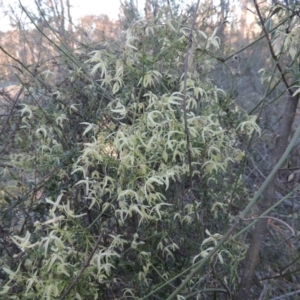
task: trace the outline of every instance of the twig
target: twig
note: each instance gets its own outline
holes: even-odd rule
[[[280,272],[282,274],[292,265],[298,260],[299,260],[300,256],[299,254],[298,257],[297,257],[291,262],[286,266],[281,269]],[[295,271],[294,269],[293,273]],[[286,275],[285,273],[284,275]]]
[[[195,300],[195,295],[211,293],[225,293],[226,295],[227,291],[225,289],[217,288],[208,288],[206,289],[200,290],[187,295],[186,295],[184,299],[188,299],[193,297]]]
[[[295,295],[300,293],[300,290],[299,290],[292,292],[276,297],[269,300],[275,300],[286,299],[286,297]]]
[[[267,289],[267,283],[265,283],[262,291],[260,295],[258,300],[263,300],[264,299],[264,295]]]
[[[79,67],[83,67],[76,58],[76,57],[71,55],[66,51],[60,47],[49,38],[38,26],[30,15],[27,10],[22,4],[20,0],[19,0],[19,4],[21,8],[29,19],[30,19],[31,22],[42,35],[53,45],[74,63]],[[49,24],[50,29],[55,33],[52,29],[50,25]],[[56,33],[55,35],[57,36]],[[59,37],[58,39],[60,40]],[[44,19],[45,21],[45,18]]]
[[[292,237],[295,237],[295,232],[293,228],[285,222],[277,218],[269,216],[260,216],[256,217],[246,218],[241,218],[241,220],[245,221],[249,220],[258,219],[272,219],[277,221],[285,225],[292,233]]]
[[[292,12],[294,12],[289,6],[285,5],[282,3],[276,0],[273,0],[273,3],[282,7]]]
[[[272,57],[276,63],[277,68],[279,71],[283,81],[291,96],[293,95],[293,91],[291,89],[290,91],[290,86],[287,81],[284,75],[283,71],[279,62],[272,46],[270,38],[265,26],[265,22],[263,18],[262,17],[257,1],[258,0],[253,0],[259,18],[262,25],[262,28],[264,32],[269,48]]]
[[[175,298],[184,287],[188,284],[195,274],[197,274],[215,254],[221,247],[229,238],[235,230],[238,225],[240,222],[240,218],[237,218],[235,222],[222,238],[220,240],[214,248],[210,251],[208,255],[204,258],[197,264],[195,266],[191,271],[189,275],[187,275],[185,279],[179,286],[167,299],[167,300],[171,300]]]
[[[90,262],[94,254],[95,253],[100,242],[104,233],[104,230],[102,230],[95,245],[90,254],[86,260],[83,267],[79,273],[77,275],[69,286],[65,291],[59,300],[62,300],[66,298],[66,297],[74,287],[78,280],[79,280],[83,273],[90,264]]]
[[[20,96],[23,91],[23,89],[25,88],[21,87],[18,92],[13,102],[13,106],[11,108],[8,116],[5,123],[4,124],[1,130],[0,135],[0,137],[3,133],[5,129],[6,125],[7,125],[14,110],[14,109],[16,106]],[[3,50],[1,46],[0,45],[0,49]]]
[[[225,281],[222,280],[218,274],[215,269],[215,265],[217,261],[217,257],[216,260],[214,264],[212,266],[212,272],[213,274],[219,281],[224,288],[228,295],[231,300],[232,298],[232,294],[228,286],[225,282]]]
[[[296,270],[286,273],[279,272],[279,275],[265,277],[261,278],[258,280],[259,282],[268,280],[272,279],[276,279],[284,277],[291,276],[291,275],[299,272],[300,270],[300,269],[296,269]]]
[[[255,163],[252,157],[250,152],[246,149],[247,156],[252,164],[254,168],[260,175],[262,177],[265,179],[266,179],[266,177],[259,169]],[[250,177],[250,174],[247,176]],[[252,171],[251,172],[252,174]]]
[[[42,188],[42,183],[48,179],[50,175],[52,175],[55,171],[59,169],[67,159],[67,158],[61,162],[60,166],[55,167],[55,168],[43,177],[38,184],[37,184],[31,189],[20,199],[14,204],[4,212],[2,217],[6,216],[7,212],[8,213],[18,205],[22,202],[26,200],[26,199],[31,193],[35,193],[38,190]],[[8,193],[5,189],[4,191],[7,193]],[[15,197],[11,195],[13,198],[17,198]]]

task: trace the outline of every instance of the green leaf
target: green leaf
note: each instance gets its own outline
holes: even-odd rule
[[[168,158],[168,155],[166,151],[163,151],[162,156],[165,162],[167,162]]]
[[[281,6],[277,6],[271,13],[269,18],[270,18],[274,15],[278,14],[283,8]]]
[[[11,201],[9,197],[5,195],[4,198],[4,199],[7,203],[11,204]]]

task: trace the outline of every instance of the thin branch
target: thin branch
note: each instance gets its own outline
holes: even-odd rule
[[[287,199],[291,197],[292,194],[299,190],[299,186],[298,186],[289,193],[285,196],[279,200],[265,211],[265,212],[260,215],[261,216],[265,216],[272,211],[283,202]],[[235,235],[233,237],[234,240],[238,238],[239,236],[245,232],[250,228],[255,225],[258,221],[258,219],[256,219],[244,228],[241,230]],[[242,216],[240,217],[245,217],[243,216]]]
[[[270,280],[271,279],[275,279],[287,277],[291,276],[291,275],[299,272],[300,270],[300,269],[296,269],[296,270],[286,273],[282,274],[284,273],[280,272],[280,275],[265,277],[259,279],[260,283],[262,281]]]
[[[288,146],[277,163],[269,174],[266,179],[261,186],[247,206],[243,211],[241,214],[241,218],[244,218],[253,206],[259,199],[267,187],[273,179],[278,170],[282,165],[285,161],[289,154],[293,148],[296,142],[300,136],[300,125],[299,125],[295,133]]]
[[[16,106],[20,96],[23,91],[23,89],[25,88],[21,87],[18,92],[16,96],[15,97],[13,104],[13,106],[11,108],[8,116],[5,123],[4,124],[1,130],[0,135],[1,136],[5,130],[6,126],[7,125],[14,110],[14,109]]]
[[[19,0],[19,4],[26,15],[30,20],[31,22],[42,35],[53,45],[67,57],[77,66],[83,68],[83,65],[77,60],[75,56],[72,55],[60,47],[47,36],[38,26],[30,15],[26,9],[22,4],[20,0]],[[50,28],[55,35],[57,35],[56,34],[49,25]],[[60,40],[59,37],[58,39]]]
[[[194,297],[197,295],[201,294],[214,293],[225,293],[226,295],[227,291],[226,290],[219,288],[208,288],[206,289],[200,290],[192,293],[185,296],[184,299],[188,299],[191,298],[195,299]]]
[[[258,41],[262,40],[265,36],[265,34],[262,34],[261,36],[256,39],[255,40],[244,47],[231,54],[225,58],[218,57],[220,58],[214,57],[217,59],[222,62],[226,62],[228,60],[252,46],[256,44]],[[298,12],[295,12],[280,22],[271,29],[270,28],[269,33],[271,33],[279,27],[284,24],[289,20],[293,18],[294,16],[298,14]]]
[[[20,199],[3,213],[2,218],[3,218],[13,209],[18,205],[24,201],[28,199],[26,198],[32,193],[34,193],[43,187],[42,184],[42,183],[47,181],[52,174],[57,170],[60,169],[67,160],[67,158],[61,162],[60,166],[55,167],[54,169],[44,176],[36,186],[31,189]],[[15,196],[11,195],[11,197],[16,198]],[[8,193],[8,192],[4,190],[4,192]]]
[[[273,3],[282,7],[292,12],[294,11],[289,7],[290,6],[285,5],[282,3],[276,0],[273,0]]]
[[[253,166],[255,170],[256,171],[260,174],[259,175],[265,179],[266,179],[266,177],[260,170],[256,164],[250,152],[246,149],[247,157],[249,159]],[[249,178],[250,176],[250,175],[252,172],[252,170],[248,176]]]
[[[269,216],[257,216],[259,217],[243,218],[241,219],[244,221],[256,219],[272,219],[277,221],[285,225],[292,233],[292,237],[295,237],[295,232],[292,227],[285,222],[277,218]]]
[[[38,78],[37,77],[34,73],[30,71],[30,69],[26,66],[17,58],[13,56],[8,52],[0,45],[0,50],[9,57],[16,62],[22,66],[28,73],[32,75],[32,77],[36,79],[39,82],[44,85],[44,83]],[[12,66],[18,69],[21,73],[23,73],[22,70],[15,66]]]
[[[90,262],[94,254],[95,253],[102,238],[104,233],[104,230],[102,230],[95,245],[90,254],[86,260],[83,267],[79,273],[77,275],[69,286],[65,291],[59,300],[62,300],[66,298],[66,297],[74,287],[86,269],[90,264]]]
[[[300,256],[299,254],[298,257],[297,257],[291,262],[286,266],[285,267],[281,269],[280,273],[282,274],[283,273],[292,265],[298,260],[299,260]],[[286,275],[285,273],[284,275]]]
[[[293,91],[290,90],[290,86],[287,81],[287,80],[284,75],[284,73],[280,64],[278,60],[274,50],[268,33],[265,26],[265,22],[263,18],[262,17],[257,1],[258,0],[253,0],[259,18],[262,25],[262,28],[266,38],[269,48],[272,57],[276,63],[277,68],[279,71],[283,81],[291,96],[293,95]]]
[[[275,300],[286,299],[286,297],[292,296],[300,293],[300,290],[299,290],[292,292],[276,297],[269,300]]]
[[[232,234],[233,233],[240,222],[240,218],[236,218],[236,221],[226,233],[220,240],[216,246],[210,251],[208,255],[204,258],[197,264],[195,266],[190,273],[180,285],[167,299],[167,300],[171,300],[175,298],[179,293],[190,281],[206,264],[206,263],[210,261],[211,259],[221,247],[228,239]]]

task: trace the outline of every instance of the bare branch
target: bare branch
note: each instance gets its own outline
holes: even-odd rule
[[[95,245],[90,254],[87,258],[83,266],[83,267],[66,290],[65,291],[59,300],[62,300],[66,298],[66,297],[74,287],[86,269],[90,264],[90,262],[94,254],[95,253],[102,238],[104,233],[104,231],[103,229],[98,237],[98,239],[95,244]]]

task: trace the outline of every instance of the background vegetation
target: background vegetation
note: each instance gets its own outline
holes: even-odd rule
[[[282,299],[297,299],[300,293],[298,232],[299,186],[299,118],[297,109],[299,90],[299,6],[296,1],[280,2],[234,1],[202,1],[186,7],[175,1],[146,1],[144,13],[139,12],[133,1],[122,2],[119,22],[111,22],[107,16],[86,16],[76,26],[72,19],[70,1],[37,1],[34,11],[21,5],[8,11],[14,30],[1,33],[1,50],[0,197],[0,263],[1,299]]]

